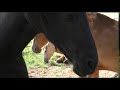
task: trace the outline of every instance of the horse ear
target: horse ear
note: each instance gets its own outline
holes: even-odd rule
[[[41,12],[24,12],[25,17],[28,22],[29,23],[35,28],[40,31],[42,30],[40,22],[41,18],[40,20],[41,16]]]

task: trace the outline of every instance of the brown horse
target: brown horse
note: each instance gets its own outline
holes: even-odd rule
[[[98,67],[97,67],[95,72],[93,72],[95,73],[89,76],[90,77],[98,77],[98,74],[99,70],[110,70],[116,72],[118,72],[118,55],[119,57],[118,41],[119,25],[118,21],[116,21],[104,15],[96,13],[93,13],[89,12],[88,14],[87,12],[88,18],[89,16],[88,21],[91,23],[89,23],[91,30],[93,36],[95,41],[98,53],[99,58],[99,62]]]
[[[53,55],[55,51],[56,52],[60,54],[57,54],[58,58],[59,57],[57,60],[58,63],[63,63],[61,62],[68,63],[68,61],[66,57],[65,57],[63,53],[62,55],[62,52],[50,42],[48,42],[48,40],[43,33],[40,33],[38,34],[34,37],[33,43],[32,50],[34,53],[40,53],[42,48],[43,48],[44,52],[44,62],[47,63],[48,63],[48,62]]]
[[[58,48],[54,46],[55,45],[50,42],[49,42],[43,47],[44,55],[44,62],[47,63],[48,63],[48,62],[53,55],[55,51],[56,53],[57,51],[57,57],[59,57],[57,60],[58,63],[63,63],[61,62],[67,63],[68,61],[66,57],[64,55]]]
[[[40,53],[42,48],[46,43],[47,45],[48,40],[43,33],[40,33],[38,34],[34,37],[33,43],[32,50],[34,53]]]
[[[88,22],[89,20],[89,25],[91,29],[91,31],[95,41],[98,53],[99,59],[99,63],[94,73],[88,76],[90,78],[95,78],[99,77],[99,70],[110,70],[116,72],[118,72],[118,33],[119,31],[118,26],[118,22],[104,15],[94,12],[87,12]],[[53,54],[54,52],[58,52],[62,54],[58,61],[61,61],[65,59],[64,55],[51,43],[46,44],[48,42],[44,36],[44,41],[43,41],[46,46],[45,46],[44,50],[45,62],[49,62],[48,61]],[[36,41],[39,42],[36,40],[34,40],[34,44],[38,44],[35,46],[43,45],[43,43],[41,44],[42,39],[41,41],[40,39],[40,44],[35,43]],[[39,40],[42,36],[43,37],[41,34],[39,38]]]

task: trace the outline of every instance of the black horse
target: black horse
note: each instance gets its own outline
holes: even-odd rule
[[[44,33],[49,40],[50,41],[60,49],[73,64],[74,68],[73,69],[75,73],[81,76],[85,76],[94,72],[98,62],[98,56],[94,41],[89,28],[85,12],[1,12],[0,15],[0,78],[27,78],[28,74],[26,66],[24,61],[22,57],[22,52],[25,47],[35,35],[41,32]]]

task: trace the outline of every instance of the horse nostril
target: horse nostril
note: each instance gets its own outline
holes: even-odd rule
[[[89,60],[88,62],[88,66],[92,71],[94,69],[94,65],[95,66],[93,61]]]

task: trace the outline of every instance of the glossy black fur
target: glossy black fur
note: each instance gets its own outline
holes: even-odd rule
[[[36,34],[42,32],[46,35],[46,37],[60,49],[73,64],[75,73],[76,73],[81,76],[84,76],[93,72],[98,62],[98,60],[97,51],[88,25],[85,13],[81,12],[55,12],[51,13],[47,12],[26,12],[28,13],[20,12],[1,12],[0,15],[0,78],[27,78],[28,74],[25,63],[22,57],[22,52],[25,47]]]

